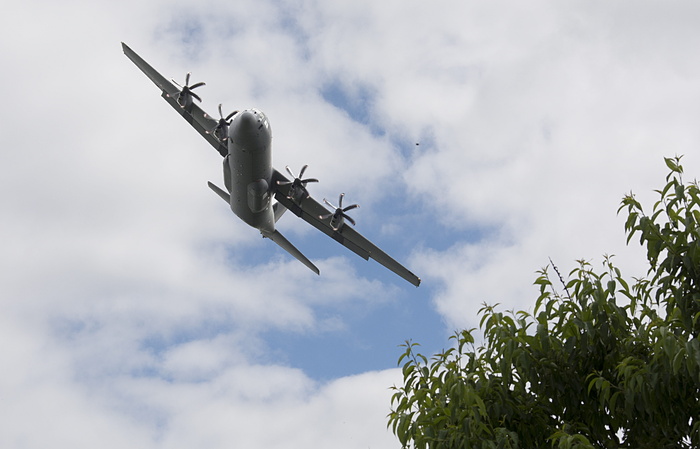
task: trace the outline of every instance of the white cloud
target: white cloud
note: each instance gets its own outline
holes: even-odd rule
[[[384,338],[400,342],[414,335],[380,336],[411,309],[431,299],[449,327],[474,326],[481,301],[528,309],[537,295],[533,273],[552,258],[565,274],[578,258],[599,259],[603,253],[614,253],[625,270],[640,275],[640,250],[624,247],[623,218],[614,216],[621,196],[631,189],[647,200],[663,181],[662,155],[684,154],[688,180],[697,175],[698,117],[698,8],[692,3],[657,4],[584,2],[565,7],[547,3],[357,2],[211,2],[195,6],[187,2],[23,2],[0,18],[0,50],[5,78],[0,90],[5,106],[0,112],[0,200],[2,223],[0,350],[1,447],[190,447],[194,446],[309,447],[394,447],[398,444],[385,429],[391,385],[401,380],[397,370],[374,371],[320,383],[266,340],[266,331],[324,337],[341,333],[358,342]],[[163,73],[180,81],[187,70],[208,83],[202,90],[205,110],[261,107],[273,121],[276,167],[311,165],[307,174],[322,180],[311,192],[334,202],[341,191],[363,206],[355,215],[363,228],[408,257],[425,284],[414,293],[374,264],[356,260],[339,248],[328,258],[320,236],[289,215],[279,224],[297,244],[320,254],[321,277],[317,277],[237,220],[204,183],[221,179],[221,160],[158,96],[157,89],[121,53],[119,42],[125,41]],[[369,127],[322,97],[329,86],[365,97]],[[368,337],[353,320],[383,308],[383,327]],[[349,357],[340,346],[336,359],[318,360],[319,365]],[[433,331],[442,340],[445,328]]]
[[[183,448],[195,446],[228,447],[232,444],[272,447],[300,447],[312,442],[347,447],[388,445],[393,439],[386,430],[384,419],[389,407],[389,386],[399,381],[398,371],[372,372],[319,385],[298,370],[281,366],[248,364],[243,358],[235,357],[235,363],[225,362],[223,354],[238,352],[237,344],[248,343],[244,338],[237,342],[225,338],[182,345],[166,355],[160,363],[165,377],[119,372],[115,367],[102,371],[103,377],[91,377],[84,372],[95,368],[84,363],[72,365],[76,350],[53,341],[39,339],[35,329],[28,331],[3,320],[2,341],[13,341],[16,345],[3,345],[0,353],[5,367],[0,382],[4,406],[0,416],[5,424],[0,432],[0,444],[9,447],[89,447],[94,444],[103,447],[158,447]],[[127,357],[133,358],[135,353],[131,350]]]

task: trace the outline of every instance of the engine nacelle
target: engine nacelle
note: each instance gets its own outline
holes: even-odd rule
[[[344,225],[346,223],[342,214],[334,213],[332,217],[331,216],[330,224],[331,228],[335,231],[340,231]]]
[[[269,198],[269,187],[267,181],[263,179],[258,180],[250,183],[247,188],[247,193],[248,205],[251,211],[255,213],[262,212],[267,207]]]

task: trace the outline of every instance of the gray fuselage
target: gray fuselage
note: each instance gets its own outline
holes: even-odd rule
[[[253,108],[236,113],[228,129],[228,147],[229,153],[224,162],[224,179],[226,187],[230,194],[230,206],[232,211],[242,220],[249,225],[260,230],[263,235],[270,234],[275,230],[275,222],[273,209],[271,205],[270,183],[272,175],[271,140],[271,130],[268,118],[260,111]]]

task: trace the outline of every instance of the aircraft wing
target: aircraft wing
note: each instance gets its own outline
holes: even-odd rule
[[[130,48],[122,42],[122,47],[125,54],[131,61],[149,77],[162,92],[162,97],[224,157],[228,154],[227,146],[214,136],[211,132],[217,125],[218,121],[210,116],[197,105],[193,103],[186,108],[179,104],[177,100],[181,90],[159,73]]]
[[[290,185],[278,185],[277,181],[288,182],[287,178],[278,171],[273,169],[272,184],[275,188],[275,199],[293,213],[318,229],[366,260],[371,258],[403,278],[415,286],[419,286],[421,281],[418,277],[355,230],[351,225],[346,224],[336,231],[330,224],[330,218],[322,219],[318,217],[330,213],[326,208],[311,197],[303,198],[297,202],[288,197]]]

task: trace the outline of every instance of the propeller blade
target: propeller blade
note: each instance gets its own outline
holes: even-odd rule
[[[204,82],[200,82],[188,87],[190,88],[188,89],[193,89],[206,85],[206,83]]]
[[[358,204],[353,204],[342,209],[342,204],[345,194],[341,193],[338,200],[338,208],[332,204],[326,199],[323,200],[325,204],[335,211],[332,213],[319,216],[320,219],[327,219],[332,217],[331,225],[335,231],[339,230],[341,225],[337,226],[333,224],[335,221],[336,225],[342,217],[349,222],[355,227],[356,223],[354,219],[344,212],[360,207]]]
[[[282,182],[278,181],[278,185],[292,185],[288,193],[288,198],[290,199],[294,198],[296,200],[300,199],[303,194],[307,199],[310,195],[306,188],[306,184],[310,182],[319,182],[316,178],[301,179],[304,173],[308,167],[308,165],[304,165],[301,170],[299,176],[296,176],[292,171],[288,164],[285,168],[287,172],[294,180],[290,182]]]
[[[288,165],[284,167],[286,168],[286,170],[292,178],[296,178],[296,177],[293,173]]]

